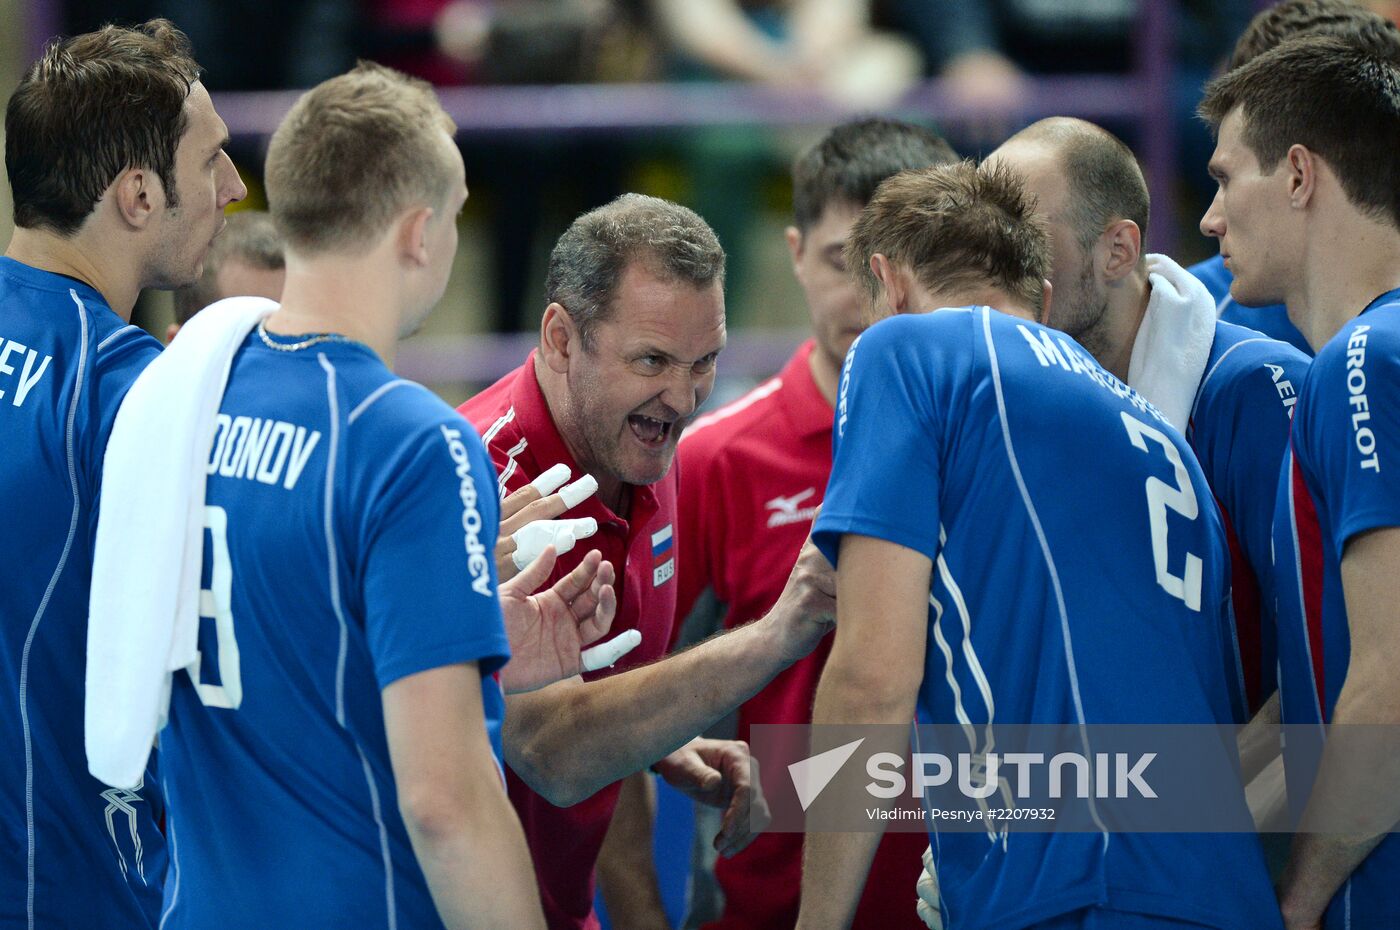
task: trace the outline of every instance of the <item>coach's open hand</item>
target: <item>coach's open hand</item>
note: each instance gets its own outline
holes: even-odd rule
[[[581,649],[608,633],[617,610],[613,566],[596,550],[588,552],[579,566],[548,589],[537,594],[532,593],[552,572],[557,558],[552,545],[520,573],[499,587],[499,596],[512,655],[502,672],[502,684],[507,693],[530,691],[581,673]]]

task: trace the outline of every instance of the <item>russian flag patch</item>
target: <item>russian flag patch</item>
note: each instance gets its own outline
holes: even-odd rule
[[[653,566],[653,587],[659,586],[668,581],[674,576],[673,533],[672,525],[668,524],[663,529],[651,535]]]

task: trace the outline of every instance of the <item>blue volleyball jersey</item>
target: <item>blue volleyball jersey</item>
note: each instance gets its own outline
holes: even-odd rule
[[[493,673],[508,657],[493,560],[499,514],[494,471],[471,425],[426,388],[394,377],[367,346],[329,341],[298,351],[273,350],[255,332],[235,356],[209,458],[199,658],[194,673],[175,676],[169,725],[161,734],[163,777],[169,803],[171,868],[167,883],[165,928],[433,928],[442,927],[398,810],[380,691],[400,677],[470,660],[480,663],[487,725],[499,768],[504,699]]]
[[[1272,555],[1272,527],[1280,463],[1287,448],[1292,411],[1310,360],[1293,347],[1246,328],[1217,320],[1215,336],[1187,428],[1187,438],[1201,465],[1224,518],[1232,570],[1232,620],[1236,631],[1231,692],[1236,722],[1244,723],[1276,689],[1277,650]]]
[[[1274,537],[1279,583],[1280,673],[1284,724],[1328,723],[1347,675],[1351,645],[1340,567],[1347,541],[1368,530],[1400,525],[1400,406],[1400,289],[1378,298],[1319,351],[1301,390],[1294,416],[1292,439],[1279,482]],[[1327,928],[1400,926],[1400,838],[1391,835],[1374,850],[1336,896],[1327,914]],[[1286,755],[1289,803],[1301,815],[1316,773],[1309,754]]]
[[[1315,354],[1303,334],[1290,322],[1284,305],[1272,305],[1261,307],[1247,307],[1236,302],[1229,292],[1234,275],[1225,267],[1222,258],[1218,255],[1191,266],[1188,270],[1200,280],[1217,302],[1217,312],[1221,320],[1261,332],[1272,338],[1289,344],[1310,358]]]
[[[112,789],[88,775],[84,745],[84,684],[88,603],[103,456],[118,405],[137,375],[161,350],[156,341],[115,314],[96,290],[73,279],[0,257],[0,496],[7,512],[7,531],[0,535],[0,620],[0,675],[4,676],[3,720],[0,724],[3,840],[0,844],[0,927],[146,928],[158,918],[165,865],[164,840],[159,831],[160,803],[153,767],[136,791]]]
[[[1223,530],[1204,478],[1184,440],[1149,403],[1109,374],[1067,335],[982,307],[883,320],[860,337],[847,356],[838,396],[833,473],[813,537],[833,563],[845,532],[873,536],[919,551],[933,560],[928,651],[918,703],[920,721],[939,723],[1222,723],[1231,720],[1227,684],[1227,555]],[[1093,905],[1183,918],[1222,928],[1268,928],[1280,923],[1257,840],[1253,835],[1014,833],[992,845],[985,834],[930,834],[948,929],[1019,927]]]

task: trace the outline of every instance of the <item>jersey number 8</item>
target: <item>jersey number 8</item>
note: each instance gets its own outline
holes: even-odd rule
[[[197,653],[196,660],[189,668],[189,673],[201,701],[205,706],[232,709],[240,707],[243,696],[238,645],[235,635],[231,601],[232,572],[227,539],[227,513],[221,506],[205,506],[204,525],[209,532],[211,560],[210,585],[200,591],[199,613],[201,619],[210,618],[214,619],[217,645],[217,662],[220,684],[201,682],[201,671],[204,659],[202,653]]]

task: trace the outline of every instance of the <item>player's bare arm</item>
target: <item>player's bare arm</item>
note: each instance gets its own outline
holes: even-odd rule
[[[1400,796],[1392,789],[1400,780],[1400,759],[1392,753],[1368,754],[1365,766],[1352,764],[1334,750],[1339,744],[1335,738],[1328,743],[1303,820],[1303,826],[1338,823],[1336,818],[1352,810],[1361,829],[1358,833],[1300,832],[1295,838],[1290,859],[1280,883],[1280,904],[1289,930],[1318,927],[1335,892],[1400,819]],[[1400,687],[1393,672],[1400,660],[1400,625],[1395,622],[1394,579],[1400,571],[1400,527],[1387,527],[1356,536],[1346,546],[1340,566],[1351,638],[1350,665],[1331,720],[1334,725],[1363,724],[1400,725]]]
[[[778,603],[760,620],[713,638],[668,659],[592,683],[573,678],[529,694],[511,696],[503,735],[507,763],[532,788],[560,807],[574,804],[607,785],[670,754],[766,685],[774,676],[812,651],[834,622],[835,580],[832,568],[810,542],[805,545]]]
[[[398,679],[383,690],[385,724],[400,810],[438,912],[449,930],[508,927],[525,929],[545,927],[533,870],[520,824],[507,797],[486,733],[479,668],[475,662],[441,667]]]
[[[837,578],[838,632],[816,694],[812,724],[909,724],[914,718],[917,695],[922,677],[927,635],[927,603],[932,567],[927,556],[891,542],[853,534],[842,537]],[[799,929],[845,928],[854,914],[881,834],[873,831],[861,833],[809,833],[805,843]]]

